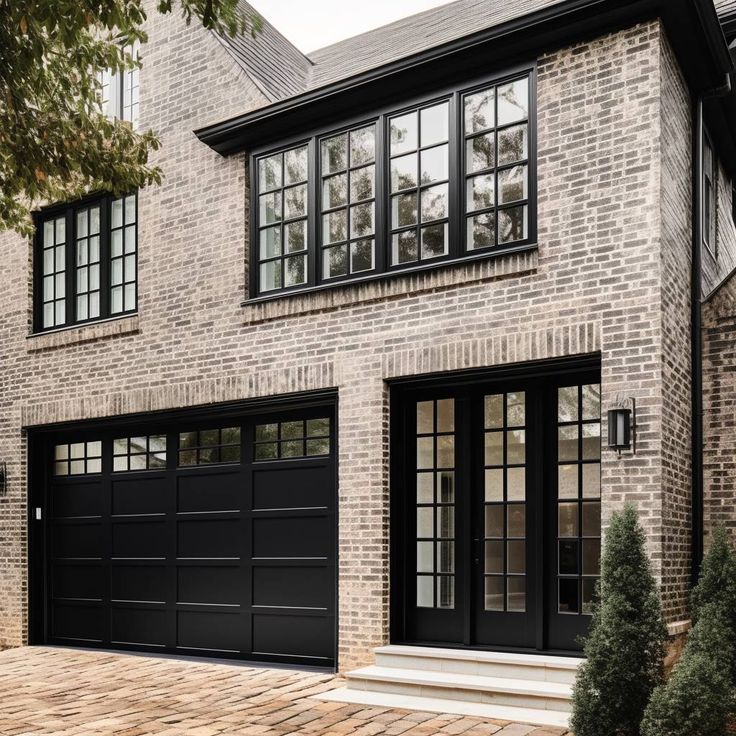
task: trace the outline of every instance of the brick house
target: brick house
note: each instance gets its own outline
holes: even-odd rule
[[[343,697],[378,703],[385,693],[465,699],[508,706],[564,711],[599,569],[601,531],[613,511],[630,500],[640,511],[672,636],[686,627],[688,592],[708,528],[725,517],[733,524],[733,420],[725,413],[736,401],[726,374],[735,314],[727,277],[736,266],[732,178],[736,170],[736,105],[729,41],[736,32],[736,2],[707,0],[458,0],[304,56],[267,23],[257,37],[222,38],[151,11],[141,71],[104,82],[109,112],[159,132],[164,183],[124,197],[100,196],[40,209],[34,242],[2,233],[0,461],[5,469],[0,506],[0,646],[48,643],[360,670]],[[605,438],[609,410],[636,408],[633,440],[617,451]],[[536,683],[526,690],[498,684],[516,677]],[[449,684],[447,671],[480,679]],[[699,312],[706,300],[705,344]]]

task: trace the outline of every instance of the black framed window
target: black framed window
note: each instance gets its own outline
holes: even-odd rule
[[[130,122],[133,128],[137,128],[139,112],[139,69],[136,67],[114,73],[107,71],[100,73],[100,105],[103,112],[109,117]],[[140,57],[140,45],[138,41],[126,46],[123,50],[137,62]]]
[[[81,202],[56,206],[36,215],[35,329],[39,331],[67,326],[134,312],[137,307],[137,194],[118,197],[108,195],[88,198]]]
[[[364,126],[322,139],[320,143],[321,197],[321,223],[320,234],[322,278],[329,279],[373,270],[375,263],[375,176],[376,124]]]
[[[453,87],[399,107],[394,105],[329,129],[318,129],[276,148],[256,150],[250,160],[255,182],[252,198],[252,262],[250,288],[252,298],[380,277],[388,273],[423,269],[466,258],[475,258],[532,247],[536,238],[535,81],[534,68],[524,67],[503,75],[475,80],[460,88]]]
[[[706,132],[703,137],[703,203],[702,236],[703,244],[716,259],[718,255],[717,242],[717,180],[718,174],[717,163],[713,147],[709,136]]]
[[[391,235],[390,264],[394,266],[423,261],[447,255],[449,246],[449,134],[450,103],[446,101],[402,113],[389,119],[390,199],[390,214]]]
[[[524,240],[527,236],[529,215],[529,78],[521,78],[507,83],[485,87],[463,96],[465,201],[466,223],[466,248],[470,251]]]
[[[282,288],[303,285],[307,280],[307,213],[309,200],[308,183],[308,147],[304,145],[261,158],[258,165],[258,221],[259,225],[258,242],[259,284],[264,292]]]

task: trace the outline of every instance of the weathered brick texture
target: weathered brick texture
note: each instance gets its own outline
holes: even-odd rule
[[[442,270],[435,273],[244,307],[248,184],[243,155],[223,159],[198,142],[190,131],[206,122],[245,110],[263,101],[212,38],[173,19],[154,18],[141,81],[143,123],[160,131],[163,145],[157,157],[167,176],[161,187],[140,192],[140,310],[135,318],[30,339],[30,244],[12,235],[2,235],[0,355],[0,458],[9,460],[10,492],[0,500],[0,645],[18,645],[27,638],[25,444],[20,427],[331,387],[339,389],[339,658],[342,671],[371,659],[371,649],[388,639],[388,378],[588,353],[601,353],[604,410],[621,397],[635,396],[640,413],[637,456],[603,452],[604,520],[628,498],[640,508],[656,573],[662,581],[667,618],[683,618],[688,554],[689,445],[688,316],[689,100],[658,20],[545,55],[538,60],[539,252]]]

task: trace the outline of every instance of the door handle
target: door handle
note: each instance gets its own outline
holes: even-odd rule
[[[35,507],[34,512],[34,517],[36,521],[41,521],[43,517],[42,512],[42,508],[40,507]]]

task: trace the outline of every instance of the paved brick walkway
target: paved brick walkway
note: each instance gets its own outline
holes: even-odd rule
[[[552,728],[539,728],[453,715],[441,715],[323,702],[307,697],[342,684],[340,679],[327,675],[272,669],[265,669],[72,650],[34,647],[0,651],[0,734],[23,736],[100,736],[110,734],[118,736],[215,736],[219,734],[250,736],[378,736],[432,736],[436,734],[451,736],[561,736],[567,732]]]

